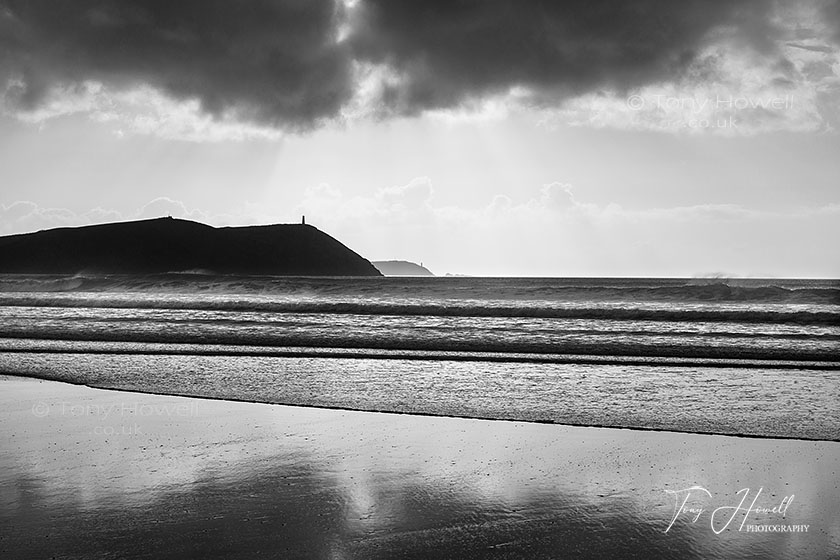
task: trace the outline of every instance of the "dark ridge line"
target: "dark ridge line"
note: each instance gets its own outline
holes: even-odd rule
[[[521,363],[579,365],[617,365],[663,367],[687,367],[736,368],[787,370],[803,370],[836,371],[840,370],[840,363],[826,361],[802,360],[799,364],[794,360],[784,360],[763,362],[759,360],[747,360],[739,362],[734,358],[720,358],[727,361],[711,361],[717,359],[688,359],[684,361],[670,357],[650,356],[650,360],[638,359],[631,357],[625,359],[620,355],[606,355],[602,357],[585,358],[545,357],[517,355],[491,355],[487,356],[467,355],[415,354],[346,352],[290,351],[258,351],[242,352],[219,350],[163,350],[147,349],[138,351],[126,349],[108,349],[68,350],[52,348],[38,349],[12,348],[8,349],[0,348],[0,353],[29,354],[108,355],[238,357],[296,358],[397,360],[443,362],[448,361],[461,362]]]
[[[197,270],[231,274],[242,273],[284,276],[299,275],[328,276],[381,276],[380,272],[368,261],[331,236],[306,223],[227,227],[216,227],[171,217],[125,221],[74,227],[53,228],[36,232],[0,237],[0,269],[4,273],[23,275],[40,273],[55,276],[114,275],[133,276]],[[79,288],[86,281],[79,279]]]
[[[534,424],[587,428],[623,430],[646,432],[667,432],[677,434],[682,434],[768,440],[772,439],[809,442],[817,442],[840,443],[840,436],[836,439],[828,439],[775,435],[748,434],[720,432],[705,432],[653,427],[627,426],[600,424],[582,424],[567,422],[556,422],[552,420],[537,420],[502,418],[483,416],[463,416],[413,411],[398,411],[382,409],[364,409],[345,406],[258,401],[254,400],[197,395],[182,393],[162,393],[150,391],[99,386],[81,382],[75,382],[34,375],[0,372],[0,375],[23,378],[37,379],[115,392],[199,399],[211,401],[233,402],[314,409],[380,414],[388,414],[412,416],[469,420]]]

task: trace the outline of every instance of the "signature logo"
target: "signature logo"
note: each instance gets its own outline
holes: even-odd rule
[[[785,518],[788,510],[794,500],[795,494],[782,497],[778,503],[773,503],[768,506],[759,501],[765,488],[760,488],[754,494],[750,488],[744,488],[735,493],[735,497],[727,500],[721,505],[712,509],[709,503],[714,500],[713,494],[707,489],[701,486],[694,486],[678,490],[664,490],[669,494],[673,495],[675,500],[673,517],[664,532],[668,532],[679,518],[690,519],[692,524],[697,523],[706,513],[712,531],[718,535],[740,519],[739,531],[756,532],[807,532],[809,525],[748,524],[751,515],[771,518]]]

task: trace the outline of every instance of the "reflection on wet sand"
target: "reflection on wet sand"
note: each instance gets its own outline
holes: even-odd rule
[[[122,393],[33,380],[6,378],[1,380],[3,453],[0,457],[0,555],[13,558],[74,557],[482,558],[636,557],[645,558],[827,558],[840,551],[840,495],[837,484],[840,444],[828,442],[780,441],[324,410]],[[737,490],[762,487],[767,505],[796,493],[785,519],[754,514],[755,522],[810,524],[808,533],[749,534],[738,530],[739,521],[715,535],[706,515],[694,523],[684,515],[665,533],[674,513],[674,498],[664,490],[701,485],[715,494],[714,505],[737,503]]]

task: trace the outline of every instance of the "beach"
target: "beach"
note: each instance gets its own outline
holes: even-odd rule
[[[573,559],[840,560],[840,263],[836,247],[840,229],[840,0],[693,2],[622,2],[306,0],[214,2],[0,0],[0,532],[0,559],[528,560]]]
[[[0,553],[4,558],[216,557],[319,558],[546,558],[577,557],[712,558],[828,558],[840,555],[839,487],[840,443],[752,438],[334,410],[135,393],[19,377],[1,377],[0,438],[3,442]]]

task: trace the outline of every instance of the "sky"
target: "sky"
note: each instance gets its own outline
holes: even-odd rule
[[[411,0],[181,0],[0,0],[0,235],[168,215],[220,226],[299,222],[302,217],[370,260],[404,259],[422,263],[437,274],[524,276],[681,276],[840,277],[840,76],[840,0],[645,0],[641,1]]]

